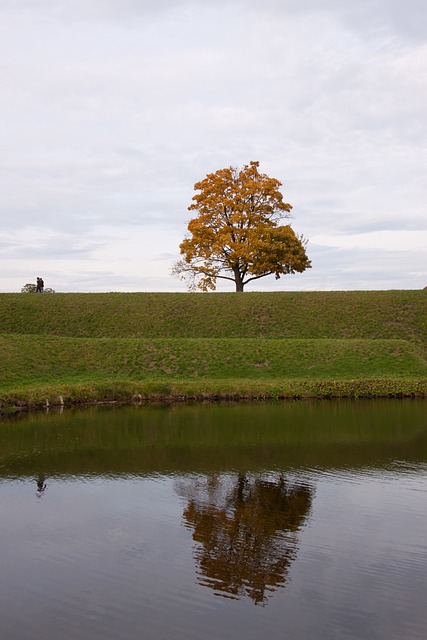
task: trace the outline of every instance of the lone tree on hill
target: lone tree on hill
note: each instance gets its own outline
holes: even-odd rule
[[[180,245],[180,252],[183,257],[174,264],[172,274],[186,281],[190,290],[215,290],[217,278],[234,281],[237,292],[243,292],[245,284],[272,274],[278,279],[282,275],[304,271],[311,266],[305,250],[307,242],[302,236],[298,236],[289,225],[280,225],[281,219],[288,218],[293,205],[285,203],[279,190],[282,182],[258,172],[259,162],[253,161],[239,170],[234,167],[224,168],[208,175],[193,188],[200,192],[193,196],[189,210],[198,212],[197,216],[188,223],[189,234]]]

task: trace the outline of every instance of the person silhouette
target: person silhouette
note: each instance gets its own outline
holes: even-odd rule
[[[37,479],[36,481],[37,485],[37,496],[41,496],[45,490],[47,486],[46,481],[45,483],[46,478],[45,478],[44,474],[40,474]]]

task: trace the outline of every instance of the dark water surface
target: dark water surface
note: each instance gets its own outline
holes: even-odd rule
[[[427,636],[427,402],[418,400],[358,401],[117,408],[90,408],[0,421],[0,638],[4,640],[184,639],[253,640],[299,639],[424,640]]]

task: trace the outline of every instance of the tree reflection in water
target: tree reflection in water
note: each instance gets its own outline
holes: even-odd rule
[[[193,539],[196,543],[194,554],[199,567],[198,581],[202,585],[211,587],[217,595],[238,599],[246,594],[256,604],[266,605],[268,595],[284,585],[290,566],[298,551],[298,532],[306,521],[312,503],[313,489],[306,484],[288,484],[282,475],[266,478],[238,474],[198,478],[181,490],[189,500],[183,515],[185,525],[193,531]]]

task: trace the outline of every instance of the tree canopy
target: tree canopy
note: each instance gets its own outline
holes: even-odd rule
[[[196,543],[194,554],[199,565],[198,578],[201,584],[233,598],[248,596],[256,604],[266,604],[268,596],[286,582],[288,573],[298,551],[298,534],[310,513],[313,494],[312,488],[306,484],[293,485],[288,483],[283,475],[266,480],[239,473],[237,477],[214,476],[209,478],[207,487],[203,486],[203,479],[197,478],[197,488],[183,513],[183,519],[188,528],[193,530],[193,539]],[[201,500],[197,494],[201,490],[209,495],[209,501]]]
[[[234,281],[237,291],[243,291],[245,285],[252,281],[274,274],[277,280],[282,275],[305,271],[311,265],[305,250],[307,241],[295,233],[289,224],[282,225],[280,221],[290,217],[292,205],[285,202],[280,191],[281,181],[259,172],[259,162],[252,161],[240,170],[231,166],[207,175],[203,180],[195,184],[194,189],[199,192],[192,198],[193,202],[187,209],[197,212],[197,216],[188,223],[188,234],[180,245],[180,252],[183,258],[177,261],[173,268],[173,274],[187,281],[190,290],[215,290],[217,278]]]

